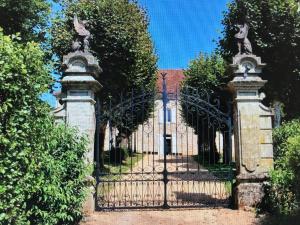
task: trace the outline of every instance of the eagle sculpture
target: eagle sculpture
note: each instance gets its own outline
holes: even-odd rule
[[[89,40],[91,36],[90,32],[86,29],[86,26],[88,21],[85,20],[81,21],[77,18],[77,15],[74,15],[73,24],[77,35],[75,40],[72,45],[72,49],[75,51],[80,51],[89,52]]]

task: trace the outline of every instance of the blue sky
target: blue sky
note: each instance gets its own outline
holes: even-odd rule
[[[159,59],[158,66],[165,69],[176,68],[186,68],[190,60],[191,60],[198,56],[200,52],[210,53],[216,46],[215,39],[216,41],[221,34],[222,25],[221,27],[222,12],[226,9],[226,4],[230,0],[139,0],[139,3],[146,8],[150,19],[150,26],[149,30],[153,39]]]
[[[185,69],[190,61],[198,56],[200,52],[210,53],[216,48],[216,41],[221,35],[222,26],[221,25],[222,13],[226,8],[226,4],[231,0],[138,0],[139,3],[147,10],[150,21],[149,31],[154,42],[156,52],[159,58],[158,65],[159,69]],[[43,99],[49,102],[51,106],[55,106],[55,99],[48,94],[43,96]],[[53,10],[59,10],[58,6],[54,6]]]

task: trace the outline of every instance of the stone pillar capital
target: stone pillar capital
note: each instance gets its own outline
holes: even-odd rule
[[[258,75],[262,73],[262,69],[267,65],[264,63],[262,63],[261,59],[262,58],[252,54],[241,54],[233,57],[233,63],[230,65],[232,69],[234,74],[236,75],[245,73],[246,69],[248,70],[247,73],[251,76],[253,76]]]
[[[102,86],[98,81],[99,76],[102,71],[101,67],[99,66],[98,62],[94,56],[89,53],[79,52],[74,52],[68,54],[63,57],[63,61],[62,65],[64,70],[63,71],[63,77],[61,81],[62,87],[63,92],[74,90],[89,90],[95,93],[99,91],[102,87]],[[67,96],[72,96],[71,95],[67,93]]]
[[[78,74],[83,73],[90,74],[96,78],[96,79],[99,78],[99,74],[102,73],[102,70],[98,63],[97,59],[91,53],[87,52],[83,52],[77,51],[79,52],[72,52],[64,56],[63,57],[62,67],[63,69],[64,74],[75,73],[73,74]]]
[[[248,94],[252,96],[253,94],[251,91],[257,91],[263,87],[267,82],[266,80],[262,80],[260,76],[262,72],[262,68],[266,66],[266,64],[261,62],[261,58],[254,55],[238,55],[234,57],[233,58],[233,63],[230,65],[233,71],[234,77],[232,81],[230,81],[228,85],[231,91],[237,95],[235,96],[243,95],[247,95],[247,93],[247,91],[250,91]],[[259,99],[258,91],[256,95],[258,99]],[[243,91],[241,92],[239,94],[239,91]]]

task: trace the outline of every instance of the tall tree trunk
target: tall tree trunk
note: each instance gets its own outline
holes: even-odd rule
[[[216,133],[215,129],[209,128],[208,127],[209,131],[209,138],[208,142],[210,147],[210,159],[209,161],[214,164],[218,163],[219,159],[218,153],[217,151],[216,140],[215,142]]]
[[[117,146],[123,149],[128,149],[129,143],[129,136],[124,133],[119,132],[121,133],[118,134],[117,141],[118,139],[117,144]]]
[[[223,163],[228,164],[229,162],[230,154],[229,156],[230,151],[229,146],[230,148],[229,143],[231,136],[230,138],[227,132],[227,134],[223,133]]]
[[[100,126],[99,133],[99,151],[98,149],[99,153],[99,164],[100,170],[104,171],[104,150],[105,138],[106,128],[107,124]]]

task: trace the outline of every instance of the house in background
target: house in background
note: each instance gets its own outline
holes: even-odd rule
[[[178,102],[179,96],[180,85],[184,78],[183,70],[159,70],[158,74],[157,85],[158,90],[161,94],[163,81],[161,74],[166,72],[166,83],[168,98],[166,113],[166,142],[167,154],[194,155],[198,153],[197,135],[195,133],[194,129],[186,125],[181,115],[181,110],[182,110],[179,100]],[[147,122],[139,126],[136,132],[132,133],[133,148],[138,152],[142,152],[152,154],[158,154],[163,155],[164,149],[163,127],[164,123],[163,104],[162,98],[155,101],[155,109],[152,115]]]
[[[196,134],[194,129],[186,124],[182,115],[182,108],[180,102],[180,87],[181,83],[184,79],[184,75],[183,70],[177,69],[171,69],[169,70],[159,70],[157,74],[157,89],[160,94],[162,93],[162,88],[163,80],[161,74],[163,73],[167,73],[166,80],[166,84],[168,99],[166,113],[166,148],[167,154],[180,155],[198,155],[198,135]],[[130,147],[134,152],[143,153],[164,155],[164,140],[163,133],[164,126],[163,103],[161,95],[157,96],[161,96],[155,100],[155,108],[148,120],[144,123],[138,126],[137,130],[133,132],[129,139]],[[118,135],[118,131],[113,127],[110,133],[109,126],[107,126],[104,144],[104,149],[106,150],[110,149],[108,144],[116,145],[115,137]],[[219,152],[223,152],[223,135],[217,131],[214,137],[217,151]]]

